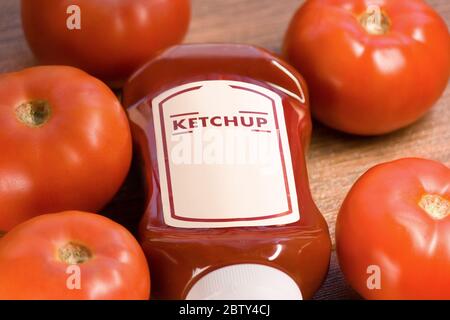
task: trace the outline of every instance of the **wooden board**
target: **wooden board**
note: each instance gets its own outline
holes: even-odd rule
[[[333,237],[336,214],[344,197],[351,186],[360,175],[373,165],[398,158],[415,156],[434,159],[450,165],[450,85],[431,112],[422,120],[410,127],[382,137],[365,138],[351,136],[337,132],[315,123],[312,142],[308,158],[308,167],[312,191],[315,201],[327,220]],[[193,20],[186,42],[234,42],[255,44],[279,52],[284,33],[291,17],[296,9],[303,1],[292,0],[193,0]],[[19,0],[1,0],[0,5],[0,73],[21,69],[36,64],[24,40],[20,25]],[[104,212],[129,225],[136,221],[136,213],[142,209],[139,203],[141,196],[139,192],[139,174],[134,167],[126,183],[112,204]],[[333,253],[329,276],[323,287],[316,296],[317,299],[332,299],[353,298],[358,297],[345,283],[339,270],[334,252]],[[450,0],[430,0],[429,2],[450,24]],[[128,208],[129,214],[123,218],[123,208]]]

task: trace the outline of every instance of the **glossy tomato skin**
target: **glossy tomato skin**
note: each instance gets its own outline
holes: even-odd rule
[[[341,268],[348,282],[366,299],[450,299],[450,169],[441,163],[429,160],[411,158],[385,163],[374,167],[364,174],[356,183],[347,196],[338,215],[336,227],[336,240],[338,257]],[[439,219],[434,218],[426,212],[420,204],[424,195],[432,195],[441,197],[441,206],[446,212],[446,216]],[[380,289],[369,289],[367,282],[373,271],[367,269],[371,266],[380,267]]]
[[[107,204],[118,190],[126,176],[131,162],[131,135],[126,115],[116,96],[106,85],[82,71],[71,67],[35,67],[18,72],[0,75],[0,144],[2,148],[0,162],[0,230],[7,231],[19,223],[37,215],[74,209],[88,211],[97,211]],[[20,121],[17,115],[19,106],[30,101],[46,101],[50,109],[48,121],[38,127],[31,127]]]
[[[182,41],[188,29],[190,18],[190,0],[64,0],[60,1],[44,0],[22,0],[22,22],[24,31],[29,44],[36,57],[44,64],[59,64],[75,66],[82,69],[95,76],[107,81],[117,83],[124,80],[136,69],[154,55],[157,51]],[[67,12],[67,8],[73,5],[79,6],[81,14],[81,30],[68,30],[67,25],[67,19],[71,16]]]
[[[72,211],[54,214],[44,215],[34,218],[18,226],[4,236],[0,243],[0,299],[23,299],[27,300],[38,299],[76,300],[95,299],[148,299],[150,291],[150,278],[146,259],[139,245],[132,235],[122,226],[102,216],[89,213]],[[60,259],[59,250],[68,243],[80,244],[89,249],[91,254],[91,259],[77,265],[79,269],[80,289],[70,289],[72,283],[69,277],[75,273],[71,272],[70,265]]]
[[[305,3],[294,16],[284,41],[284,55],[304,76],[310,88],[313,115],[320,121],[333,128],[349,133],[361,135],[376,135],[390,132],[408,125],[414,122],[426,113],[438,99],[446,87],[450,72],[450,36],[445,22],[422,0],[399,1],[387,0],[376,1],[354,0],[310,0]],[[381,10],[389,20],[390,26],[385,34],[369,34],[362,26],[358,20],[369,8],[369,4],[378,4]]]

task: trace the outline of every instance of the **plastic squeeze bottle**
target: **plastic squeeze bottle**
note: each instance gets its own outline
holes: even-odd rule
[[[161,53],[134,74],[124,88],[124,102],[130,118],[135,144],[135,151],[141,164],[146,187],[147,207],[140,225],[140,239],[151,269],[152,281],[152,297],[159,299],[310,299],[322,282],[328,270],[331,244],[327,224],[311,198],[305,161],[305,152],[309,143],[312,127],[306,86],[303,79],[292,67],[267,51],[252,46],[224,44],[177,45]]]

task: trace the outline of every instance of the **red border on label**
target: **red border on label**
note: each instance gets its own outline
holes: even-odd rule
[[[250,221],[266,220],[285,216],[292,213],[292,206],[286,168],[286,164],[282,144],[275,102],[272,98],[262,93],[252,89],[233,85],[229,85],[232,89],[243,90],[258,94],[270,100],[273,110],[275,125],[277,132],[279,148],[283,172],[283,176],[285,185],[286,196],[288,204],[288,211],[271,215],[246,218],[211,219],[185,218],[187,217],[178,216],[175,211],[174,203],[174,199],[171,180],[169,159],[164,118],[164,104],[168,101],[181,94],[202,88],[201,85],[181,90],[169,96],[159,103],[159,109],[161,126],[161,130],[163,142],[164,155],[169,201],[171,217],[175,220],[194,222],[227,222]]]

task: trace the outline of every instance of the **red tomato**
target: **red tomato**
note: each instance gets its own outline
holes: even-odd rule
[[[70,67],[37,67],[14,73],[0,75],[0,144],[1,148],[0,165],[0,230],[6,231],[19,223],[39,214],[49,213],[75,209],[89,211],[96,211],[102,208],[116,193],[126,176],[131,162],[131,135],[126,115],[118,100],[108,87],[100,81],[77,69]]]
[[[287,58],[304,76],[310,89],[312,110],[315,117],[328,126],[350,133],[362,135],[373,135],[387,133],[411,124],[425,114],[438,99],[446,87],[450,72],[450,36],[445,22],[423,0],[310,0],[297,12],[287,33],[284,46],[284,53]]]
[[[341,268],[350,285],[364,297],[370,299],[450,299],[450,169],[443,164],[429,160],[410,158],[382,164],[371,169],[358,180],[345,199],[337,219],[336,230],[337,252]]]
[[[55,214],[43,215],[32,219],[18,226],[4,236],[0,242],[0,299],[148,299],[150,292],[150,277],[146,259],[139,245],[132,235],[122,226],[102,216],[88,213],[72,211]]]
[[[26,37],[33,52],[40,61],[45,64],[57,64],[70,65],[81,68],[93,75],[108,81],[116,82],[125,80],[132,72],[158,51],[181,41],[186,33],[189,25],[190,15],[190,0],[60,0],[56,1],[46,0],[22,0],[22,23]]]

